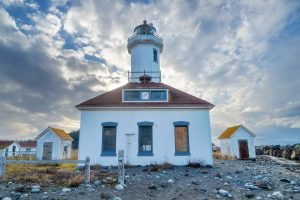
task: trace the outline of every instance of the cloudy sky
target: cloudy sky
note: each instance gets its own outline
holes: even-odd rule
[[[257,135],[256,144],[292,144],[300,141],[300,2],[296,0],[243,1],[231,0],[222,1],[202,0],[197,1],[173,0],[167,1],[93,0],[71,1],[63,0],[41,1],[13,0],[1,0],[0,5],[0,139],[33,138],[48,126],[54,126],[70,131],[79,129],[80,112],[73,107],[83,101],[125,84],[127,80],[127,72],[130,68],[130,55],[126,52],[127,38],[133,34],[133,29],[145,19],[154,24],[158,34],[164,38],[164,51],[161,56],[161,67],[164,82],[215,104],[215,108],[211,110],[211,121],[213,141],[226,127],[242,123]]]

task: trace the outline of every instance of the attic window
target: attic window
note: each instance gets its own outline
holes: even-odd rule
[[[123,90],[123,102],[167,102],[168,100],[168,90],[166,89],[150,89],[148,90],[144,89],[138,90],[134,89],[132,90]]]

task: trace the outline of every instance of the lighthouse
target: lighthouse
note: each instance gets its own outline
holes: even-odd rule
[[[152,163],[162,164],[166,162],[176,165],[185,165],[192,161],[200,161],[204,165],[213,165],[213,160],[212,153],[209,111],[215,106],[211,103],[168,85],[161,82],[160,57],[163,50],[163,39],[156,34],[156,28],[150,23],[144,22],[134,28],[134,34],[128,38],[127,48],[131,58],[131,69],[128,73],[128,83],[113,90],[108,91],[81,103],[75,107],[81,112],[80,132],[78,157],[79,161],[89,156],[91,165],[96,164],[104,166],[117,166],[119,161],[117,153],[121,150],[124,151],[124,159],[127,165],[149,165]]]
[[[157,83],[161,81],[160,60],[160,55],[163,50],[163,39],[156,34],[156,28],[150,23],[149,25],[145,19],[142,24],[134,28],[134,35],[128,38],[128,43],[127,48],[130,55],[131,53],[131,70],[128,74],[128,78],[130,82],[155,82]]]

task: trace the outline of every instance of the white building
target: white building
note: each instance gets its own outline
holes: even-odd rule
[[[24,156],[31,155],[35,156],[36,150],[36,142],[31,140],[27,141],[0,141],[0,149],[1,156],[7,157],[16,156]]]
[[[255,159],[256,157],[255,151],[254,140],[255,134],[254,134],[248,129],[244,126],[243,125],[239,125],[237,126],[229,127],[219,136],[220,142],[221,153],[224,155],[227,155],[235,157],[239,159]]]
[[[86,101],[76,106],[81,112],[81,119],[79,143],[79,159],[84,160],[88,155],[91,160],[91,164],[99,164],[104,166],[117,165],[118,161],[117,154],[119,150],[125,150],[126,163],[130,165],[146,165],[167,162],[177,165],[184,165],[190,162],[199,162],[209,165],[213,165],[210,120],[209,112],[213,105],[208,102],[160,82],[160,56],[163,46],[163,40],[155,34],[156,30],[151,24],[147,24],[145,20],[142,25],[137,26],[134,30],[135,34],[128,39],[128,50],[131,55],[131,71],[129,74],[129,82],[123,86]]]
[[[36,137],[37,143],[37,149],[36,156],[38,160],[55,160],[70,159],[71,157],[72,137],[63,130],[61,129],[49,127]]]

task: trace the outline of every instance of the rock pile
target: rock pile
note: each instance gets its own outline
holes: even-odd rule
[[[256,154],[259,155],[268,155],[278,157],[280,157],[291,160],[300,160],[300,144],[294,144],[296,145],[279,146],[281,145],[267,146],[257,146],[256,149]]]

